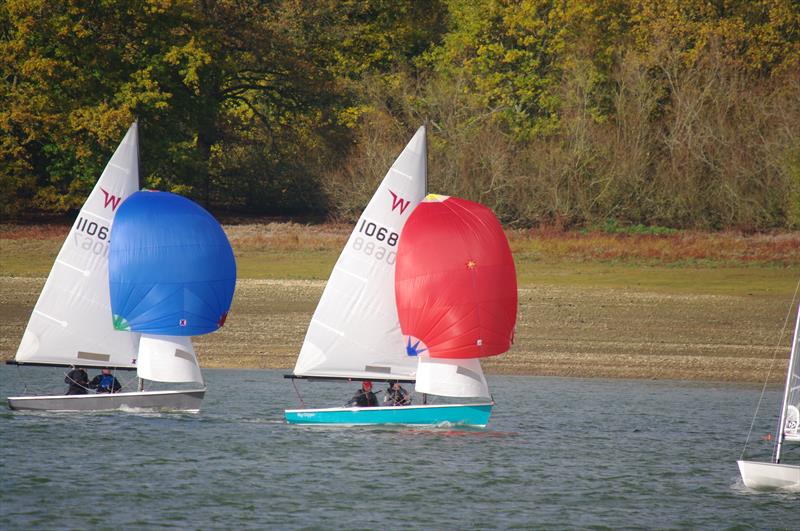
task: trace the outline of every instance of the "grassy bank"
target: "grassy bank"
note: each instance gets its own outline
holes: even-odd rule
[[[736,233],[619,234],[541,231],[508,231],[517,266],[519,283],[525,286],[543,285],[653,290],[667,292],[745,294],[749,293],[786,294],[793,290],[795,279],[800,278],[800,233],[746,236]],[[323,280],[327,278],[349,234],[350,226],[330,224],[309,226],[291,223],[226,225],[226,229],[236,253],[239,277],[245,279],[296,279]],[[0,225],[0,276],[38,277],[46,276],[69,228],[65,225],[42,225],[32,226]]]
[[[509,354],[485,362],[487,372],[547,375],[691,379],[737,381],[761,381],[767,373],[800,271],[800,234],[742,236],[737,234],[684,234],[652,235],[509,232],[520,279],[520,311],[515,346]],[[350,230],[338,225],[251,224],[226,226],[237,255],[240,279],[230,319],[222,331],[196,339],[204,366],[291,368],[324,283]],[[17,227],[0,225],[0,358],[12,357],[30,312],[68,227]],[[788,338],[784,336],[771,380],[781,380]]]

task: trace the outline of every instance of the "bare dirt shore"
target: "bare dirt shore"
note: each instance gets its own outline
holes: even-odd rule
[[[776,350],[787,311],[787,297],[767,294],[719,295],[668,294],[637,290],[552,286],[520,288],[520,310],[515,345],[509,353],[484,362],[487,373],[585,377],[674,379],[717,381],[763,382],[776,355],[770,381],[778,384],[785,376],[790,330],[786,331]],[[292,368],[310,318],[325,284],[318,280],[238,280],[234,305],[225,327],[216,333],[196,338],[195,344],[203,366],[211,368]],[[0,277],[0,359],[12,359],[32,308],[44,282],[43,278]]]

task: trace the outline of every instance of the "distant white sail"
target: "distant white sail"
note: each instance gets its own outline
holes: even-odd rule
[[[420,355],[417,369],[415,390],[420,393],[425,393],[434,395],[454,397],[471,397],[490,398],[491,395],[478,358],[461,359],[439,358],[432,358],[426,355]]]
[[[140,378],[160,382],[189,382],[204,383],[190,336],[161,336],[142,334],[139,345],[137,367],[137,373]]]
[[[357,377],[368,378],[413,377],[416,371],[417,359],[406,355],[395,304],[394,278],[397,244],[402,229],[411,212],[426,194],[426,139],[424,127],[420,127],[388,172],[359,219],[335,266],[311,321],[294,370],[295,375]]]
[[[784,407],[785,406],[783,430],[785,440],[790,441],[800,441],[800,307],[798,307],[798,311],[791,352],[786,383]]]
[[[138,148],[137,124],[133,123],[107,165],[81,210],[55,261],[29,321],[15,358],[19,362],[28,362],[98,366],[131,367],[135,365],[139,334],[123,333],[114,330],[111,319],[108,279],[108,248],[111,229],[117,207],[127,197],[139,189]]]

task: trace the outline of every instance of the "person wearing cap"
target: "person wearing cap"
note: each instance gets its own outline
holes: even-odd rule
[[[400,383],[396,381],[388,381],[389,386],[384,395],[384,405],[389,406],[403,406],[411,404],[411,395],[405,389],[401,387]]]
[[[98,375],[88,384],[88,388],[95,389],[97,393],[117,393],[122,387],[118,380],[112,375],[109,367],[103,367],[101,370],[101,374]]]
[[[88,379],[88,375],[82,367],[76,366],[65,375],[64,382],[69,385],[66,395],[74,395],[87,394]]]
[[[358,389],[356,393],[348,403],[349,406],[364,407],[372,407],[380,405],[374,392],[372,392],[372,382],[368,380],[364,380],[360,389]]]

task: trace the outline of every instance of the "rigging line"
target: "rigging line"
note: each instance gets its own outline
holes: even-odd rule
[[[132,384],[133,380],[138,378],[138,374],[131,376],[124,384],[117,379],[116,378],[116,374],[115,369],[112,369],[111,372],[112,377],[120,384],[120,391],[113,391],[114,384],[112,380],[111,391],[109,394],[114,394],[124,392],[125,389]],[[133,389],[138,390],[138,386],[133,386]]]
[[[305,409],[306,407],[305,403],[301,395],[300,394],[295,382],[295,381],[294,377],[291,381],[295,391],[301,404],[301,407]]]
[[[800,279],[799,279],[793,295],[789,310],[787,313],[778,341],[773,351],[773,355],[761,392],[748,432],[746,440],[739,460],[743,460],[753,429],[761,403],[762,403],[766,388],[774,365],[778,350],[783,339],[787,324],[795,306],[795,302],[798,292],[800,289]]]
[[[71,377],[69,375],[72,369],[76,368],[78,366],[72,365],[71,368],[70,372],[64,372],[65,380],[68,379],[76,385],[87,391],[90,389],[79,382],[75,380]]]
[[[23,395],[27,395],[28,393],[28,386],[27,381],[23,376],[22,372],[21,371],[20,365],[17,365],[16,367],[18,375],[18,380],[22,381],[23,387]]]
[[[132,384],[135,379],[138,379],[138,375],[132,375],[123,385],[121,382],[121,388],[118,392],[126,392],[122,390],[125,389]],[[138,391],[138,386],[131,386],[134,390]],[[112,370],[112,375],[114,375],[114,373]],[[113,382],[112,384],[112,389],[113,387]]]

